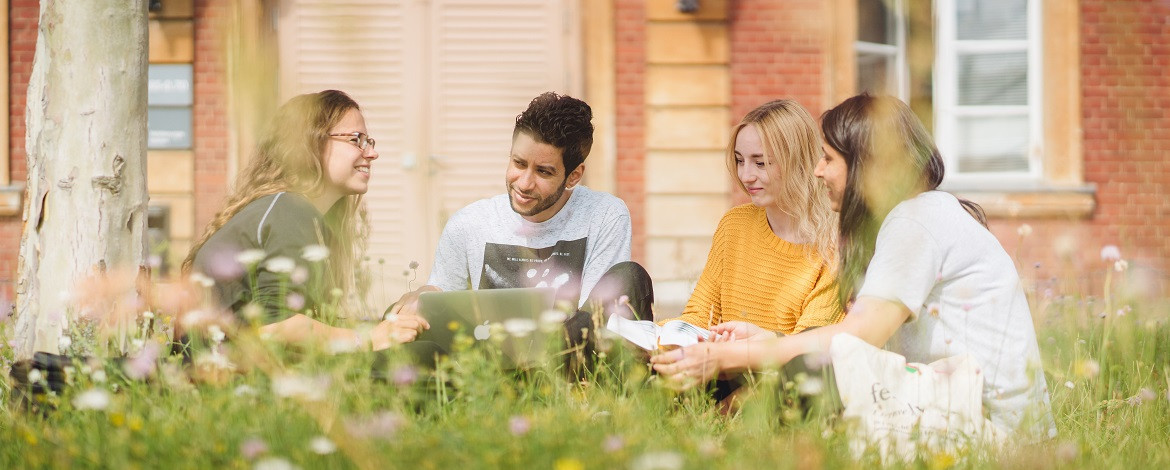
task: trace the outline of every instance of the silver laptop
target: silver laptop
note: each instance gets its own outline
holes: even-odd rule
[[[563,326],[555,319],[541,318],[545,313],[553,308],[555,299],[555,288],[507,288],[497,289],[430,292],[422,293],[419,297],[420,314],[430,323],[431,328],[421,333],[416,340],[432,342],[443,352],[449,354],[452,350],[456,335],[461,334],[473,339],[475,346],[489,345],[500,348],[505,358],[514,366],[529,366],[547,358],[550,335],[562,336]]]

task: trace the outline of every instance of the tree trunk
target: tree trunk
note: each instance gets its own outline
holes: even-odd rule
[[[79,281],[94,275],[135,276],[145,260],[148,195],[146,191],[147,53],[147,9],[145,0],[42,0],[35,56],[27,97],[26,145],[28,166],[23,233],[19,256],[16,320],[16,355],[25,359],[37,351],[57,352],[59,337],[75,313],[70,297]]]

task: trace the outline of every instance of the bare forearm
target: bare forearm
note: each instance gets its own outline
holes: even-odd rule
[[[362,337],[356,332],[349,329],[330,326],[310,318],[301,313],[287,319],[261,327],[260,332],[279,341],[289,343],[319,342],[326,343],[334,341],[352,341],[359,345]]]
[[[804,354],[828,352],[829,346],[833,337],[841,333],[848,333],[878,347],[883,347],[888,340],[909,315],[909,311],[897,304],[881,300],[864,298],[859,300],[853,311],[842,322],[787,336],[765,341],[751,341],[728,343],[721,359],[722,370],[734,372],[739,371],[763,369],[782,366],[796,357]]]

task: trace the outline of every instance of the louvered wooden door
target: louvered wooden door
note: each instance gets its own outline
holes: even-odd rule
[[[421,264],[411,288],[423,284],[429,274],[435,244],[447,217],[467,203],[502,192],[513,119],[535,95],[545,91],[580,94],[579,38],[573,0],[285,0],[279,13],[281,43],[282,97],[336,87],[351,94],[363,108],[370,134],[378,140],[379,160],[374,165],[371,187],[366,199],[371,219],[369,251],[374,282],[371,293],[377,306],[397,298],[408,286],[402,272],[412,260]]]

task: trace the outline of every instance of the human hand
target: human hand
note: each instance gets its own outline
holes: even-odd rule
[[[370,335],[371,349],[376,351],[388,348],[394,345],[414,341],[421,332],[430,328],[429,324],[422,316],[414,315],[392,314],[393,316],[381,322],[373,328]]]
[[[684,390],[708,381],[718,376],[722,368],[722,351],[724,344],[709,342],[704,342],[687,347],[677,349],[652,356],[650,361],[655,371],[665,378],[671,387],[680,390]]]
[[[715,332],[715,337],[709,341],[717,342],[736,341],[756,341],[776,338],[776,334],[758,326],[744,321],[730,321],[710,327],[710,331]]]
[[[427,292],[440,291],[436,286],[425,285],[419,288],[402,295],[398,301],[394,303],[386,314],[384,318],[395,318],[395,316],[405,316],[418,315],[419,303],[418,298],[421,293]]]

